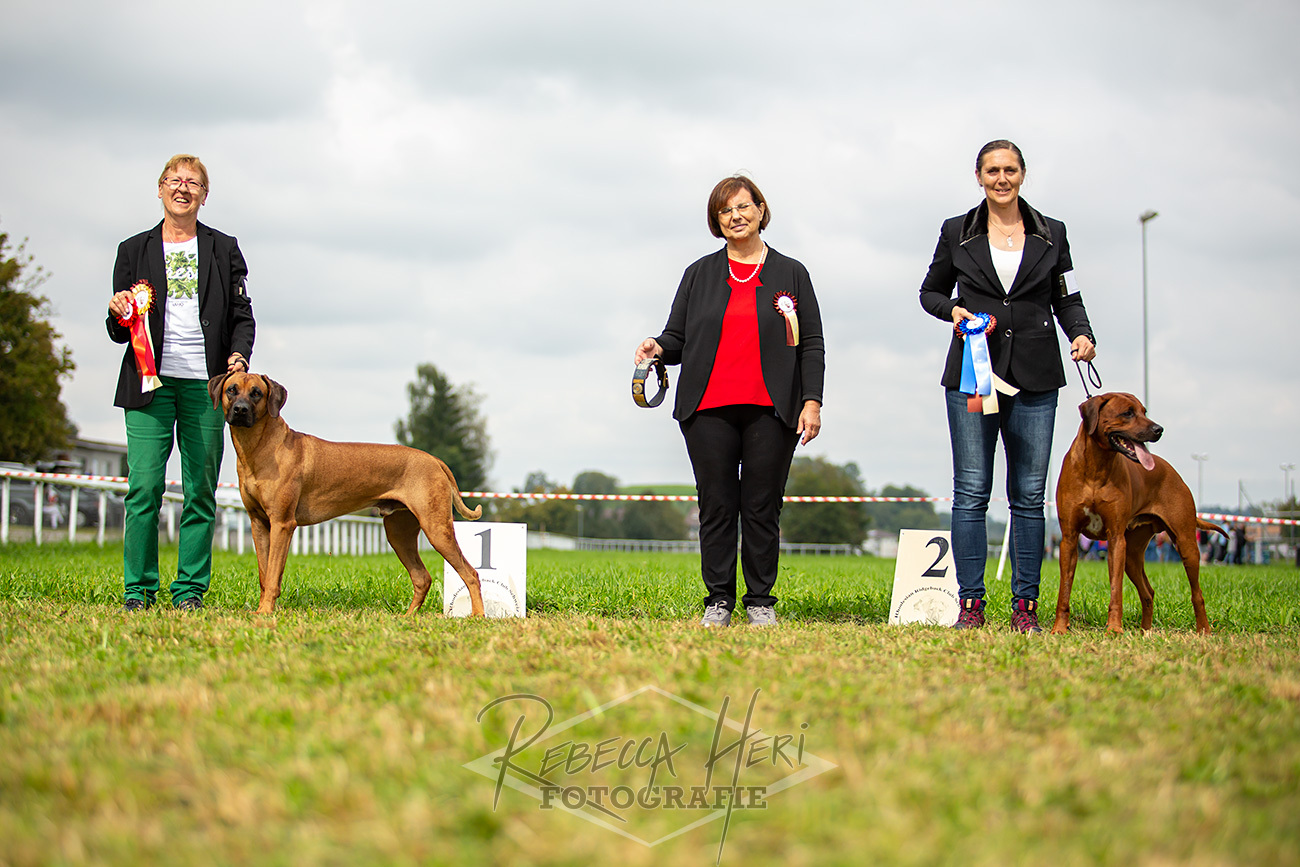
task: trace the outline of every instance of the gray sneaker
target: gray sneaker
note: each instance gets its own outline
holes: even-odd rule
[[[745,606],[749,624],[756,626],[770,626],[778,624],[777,617],[773,606]]]
[[[701,623],[704,627],[725,627],[730,625],[732,613],[721,603],[716,603],[706,607]]]

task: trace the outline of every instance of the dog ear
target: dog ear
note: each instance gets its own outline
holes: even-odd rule
[[[1100,411],[1107,399],[1102,396],[1093,396],[1079,406],[1080,413],[1083,420],[1085,433],[1090,437],[1096,433],[1099,421]]]
[[[278,418],[281,410],[287,401],[287,390],[280,384],[263,375],[262,377],[267,389],[267,402],[269,415],[273,418]]]
[[[214,409],[221,409],[221,395],[224,388],[224,384],[230,373],[222,373],[210,379],[207,386],[209,394],[212,399]]]

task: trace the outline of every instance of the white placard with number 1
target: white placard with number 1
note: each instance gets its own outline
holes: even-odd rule
[[[527,525],[522,523],[469,522],[456,521],[453,525],[458,543],[467,560],[478,572],[486,617],[526,617],[526,571]],[[466,586],[454,569],[444,562],[443,609],[447,616],[468,616],[472,610]]]
[[[954,625],[959,615],[958,586],[951,548],[951,537],[948,531],[903,529],[900,533],[889,620],[890,624],[923,623],[946,626]]]

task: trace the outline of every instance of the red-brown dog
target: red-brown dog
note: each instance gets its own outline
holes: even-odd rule
[[[1083,423],[1063,462],[1056,493],[1057,506],[1062,535],[1060,555],[1060,585],[1053,633],[1062,634],[1068,630],[1070,595],[1077,562],[1079,536],[1107,540],[1110,593],[1107,626],[1111,632],[1122,632],[1122,587],[1125,572],[1135,586],[1142,603],[1141,629],[1148,630],[1152,627],[1154,593],[1144,570],[1144,551],[1153,534],[1167,530],[1179,554],[1188,577],[1197,628],[1202,634],[1211,632],[1199,583],[1200,558],[1196,536],[1197,529],[1226,533],[1221,528],[1197,518],[1191,490],[1167,461],[1151,454],[1144,443],[1158,441],[1164,430],[1146,417],[1144,405],[1130,393],[1107,393],[1090,398],[1079,407]]]
[[[288,391],[267,376],[231,372],[211,379],[207,386],[215,407],[223,409],[238,458],[237,467],[241,496],[251,520],[261,591],[258,613],[270,614],[275,607],[294,529],[374,506],[383,517],[387,539],[411,577],[415,592],[407,615],[421,608],[433,581],[417,550],[421,529],[437,551],[453,567],[468,589],[473,617],[484,615],[478,574],[465,558],[455,538],[451,508],[472,521],[482,515],[481,507],[471,512],[465,507],[451,470],[439,459],[419,450],[391,444],[335,443],[291,430],[280,416]]]

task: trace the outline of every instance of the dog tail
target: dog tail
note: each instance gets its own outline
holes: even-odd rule
[[[1220,533],[1226,538],[1230,538],[1228,532],[1219,525],[1205,521],[1199,518],[1196,519],[1197,529]]]
[[[478,506],[473,510],[469,510],[466,506],[459,491],[459,487],[451,470],[444,461],[438,461],[450,482],[453,504],[456,510],[460,515],[468,520],[478,520],[482,515],[482,505]]]

